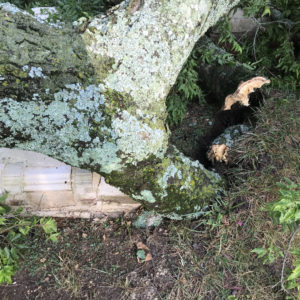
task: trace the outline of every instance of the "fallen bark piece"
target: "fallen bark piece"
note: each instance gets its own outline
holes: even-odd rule
[[[141,242],[137,242],[136,245],[138,250],[141,250],[150,251],[148,247],[143,243]]]
[[[233,94],[229,95],[225,98],[225,103],[223,109],[224,110],[230,110],[233,104],[239,102],[244,106],[249,106],[249,94],[253,92],[254,92],[255,89],[260,88],[265,84],[269,84],[270,82],[271,81],[263,77],[255,77],[245,82],[243,82],[239,85],[237,89]]]

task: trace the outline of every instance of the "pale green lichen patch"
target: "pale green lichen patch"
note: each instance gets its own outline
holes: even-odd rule
[[[141,108],[149,108],[149,104],[155,101],[163,102],[171,86],[175,81],[178,73],[192,47],[193,42],[188,40],[195,37],[190,36],[186,27],[193,27],[207,10],[206,1],[194,5],[195,1],[187,1],[172,0],[170,4],[166,2],[154,9],[154,1],[144,1],[142,8],[131,15],[127,11],[127,3],[123,2],[111,19],[105,16],[92,20],[83,36],[92,60],[94,56],[110,57],[115,61],[104,82],[107,87],[116,91],[129,94]],[[181,5],[189,15],[182,14],[178,15],[178,9],[177,5]],[[164,26],[158,26],[163,20]],[[171,13],[170,8],[174,9],[174,14]],[[161,114],[165,108],[161,106]],[[182,35],[185,30],[186,34]]]
[[[193,161],[179,153],[179,151],[172,147],[162,160],[153,159],[148,161],[141,162],[136,168],[132,166],[127,168],[121,176],[117,172],[110,177],[110,183],[120,186],[124,192],[131,194],[133,198],[137,200],[143,204],[147,210],[154,210],[164,216],[180,219],[180,216],[188,216],[192,218],[200,214],[220,196],[222,195],[224,186],[221,178],[218,174],[208,171],[197,161]],[[139,189],[142,185],[143,189]]]
[[[160,225],[163,219],[163,216],[153,211],[148,211],[141,214],[133,224],[136,228],[141,228],[156,227]]]
[[[143,1],[141,6],[132,13],[128,13],[131,4],[126,1],[122,2],[117,10],[113,11],[109,16],[104,15],[91,21],[83,35],[91,60],[96,62],[97,58],[110,58],[113,64],[106,69],[105,77],[101,77],[107,88],[130,95],[138,106],[149,113],[153,110],[152,103],[160,103],[155,112],[157,115],[165,113],[164,101],[182,66],[189,54],[194,44],[207,29],[203,24],[216,22],[218,17],[229,10],[234,4],[229,1],[189,0],[185,1],[177,0],[159,1]],[[102,66],[97,72],[102,75]]]
[[[178,180],[179,179],[182,179],[182,175],[181,171],[177,169],[177,168],[174,164],[170,163],[170,165],[168,165],[160,179],[158,181],[159,186],[163,189],[166,189],[169,183],[169,181],[174,180],[176,176]],[[167,161],[166,159],[165,162]]]
[[[89,85],[84,87],[80,84],[67,84],[65,88],[53,94],[53,100],[47,105],[43,100],[43,95],[34,92],[31,102],[19,102],[11,98],[5,98],[0,101],[1,105],[0,109],[4,116],[2,120],[4,127],[9,128],[12,136],[21,133],[29,140],[19,142],[15,146],[21,148],[42,152],[58,158],[74,166],[88,165],[92,168],[100,167],[100,171],[106,173],[121,169],[123,164],[136,164],[151,155],[162,158],[167,141],[165,131],[158,129],[153,129],[126,111],[117,110],[115,116],[106,114],[108,102],[102,93],[103,87],[99,85]],[[49,93],[45,89],[45,94],[50,97]],[[30,69],[25,67],[25,72]],[[8,140],[3,140],[3,145]],[[42,76],[39,72],[36,76]]]
[[[116,137],[113,131],[102,124],[106,117],[104,113],[105,99],[98,86],[94,85],[83,87],[79,84],[71,84],[53,95],[53,101],[47,106],[37,94],[33,96],[34,101],[28,102],[19,102],[11,98],[5,98],[0,100],[1,105],[0,111],[3,116],[1,120],[13,137],[19,133],[26,137],[26,140],[15,141],[15,147],[41,152],[52,156],[62,160],[74,166],[88,165],[92,168],[100,168],[100,171],[108,173],[114,170],[121,169],[121,159],[117,156],[117,152],[121,150],[116,145]],[[99,137],[92,137],[90,132],[91,124],[96,121],[100,124],[98,130],[106,131],[105,138],[100,141]],[[5,139],[0,142],[4,145],[9,145],[10,135]],[[110,137],[114,142],[107,141]],[[106,132],[112,132],[109,136]]]
[[[164,214],[168,214],[175,211],[177,215],[190,214],[194,212],[200,212],[214,199],[222,193],[222,181],[219,175],[213,172],[207,170],[197,161],[191,161],[189,158],[185,157],[174,148],[171,154],[162,161],[161,168],[161,172],[157,176],[157,185],[161,187],[161,192],[158,193],[161,200],[166,199],[165,203],[160,202],[161,209],[160,212]],[[173,210],[169,209],[173,206]]]
[[[35,66],[30,67],[27,65],[23,66],[22,69],[24,71],[28,71],[28,75],[30,78],[34,78],[36,77],[40,78],[44,78],[47,77],[43,74],[42,69],[41,67],[33,67]]]
[[[166,135],[164,130],[158,129],[153,129],[144,123],[140,121],[134,116],[128,113],[126,110],[122,111],[119,110],[117,114],[119,116],[112,120],[112,127],[114,130],[116,135],[118,147],[122,152],[121,156],[127,163],[131,163],[135,164],[139,161],[145,160],[148,156],[152,154],[158,157],[163,158],[166,141]]]
[[[11,4],[7,2],[5,3],[0,4],[0,9],[2,9],[13,14],[19,13],[22,11],[16,7],[17,6]],[[27,14],[29,13],[25,12],[23,12]]]
[[[21,14],[33,17],[35,20],[43,24],[43,23],[47,22],[49,25],[55,27],[60,28],[62,27],[58,24],[53,23],[49,22],[43,18],[36,14],[34,16],[28,13],[27,11],[21,10],[14,5],[7,2],[7,3],[0,4],[0,9],[4,10],[5,11],[14,15],[18,13]]]
[[[165,158],[162,165],[164,165],[163,172],[158,181],[159,186],[165,190],[171,182],[176,178],[182,183],[180,188],[181,190],[185,189],[189,189],[196,184],[194,177],[193,179],[193,174],[189,172],[192,168],[197,175],[202,173],[204,178],[206,177],[210,179],[211,181],[215,183],[221,180],[221,178],[219,174],[209,171],[203,167],[203,165],[197,161],[193,161],[188,158],[181,153],[174,147],[174,153],[171,157]],[[176,153],[176,159],[174,160],[175,156],[172,156]],[[201,177],[201,175],[198,176]]]
[[[214,145],[226,144],[228,147],[232,147],[236,140],[241,137],[241,135],[249,130],[249,127],[245,125],[235,125],[227,128],[220,136],[215,139],[212,143]]]
[[[144,190],[142,191],[141,191],[140,195],[132,195],[133,198],[137,200],[142,200],[146,201],[150,203],[155,203],[156,201],[154,197],[153,196],[152,192],[148,190]]]

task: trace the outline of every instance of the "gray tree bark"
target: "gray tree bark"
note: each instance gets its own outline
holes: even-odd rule
[[[150,0],[140,1],[125,1],[105,14],[95,18],[88,23],[75,28],[68,26],[60,27],[45,23],[7,3],[0,5],[0,146],[40,152],[74,166],[92,170],[104,175],[109,182],[145,205],[147,209],[152,209],[171,218],[192,217],[199,215],[222,191],[223,185],[218,175],[205,169],[198,161],[192,161],[180,153],[168,142],[169,132],[165,124],[166,114],[165,99],[181,68],[199,37],[224,14],[237,4],[238,0],[185,0]]]

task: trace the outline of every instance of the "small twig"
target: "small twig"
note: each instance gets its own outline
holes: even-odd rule
[[[257,35],[259,31],[264,25],[268,25],[274,23],[279,23],[287,25],[289,27],[296,25],[299,23],[300,23],[300,21],[294,22],[290,22],[286,21],[278,20],[267,22],[260,22],[254,17],[253,16],[253,20],[257,25],[257,29],[256,29],[253,41],[253,55],[255,59],[255,61],[257,61],[256,54],[256,43]]]
[[[11,230],[12,229],[17,228],[15,227],[20,227],[20,225],[19,224],[15,224],[11,226],[4,229],[0,231],[0,235],[2,235],[2,234],[7,232]]]
[[[281,272],[281,281],[280,279],[281,284],[281,288],[284,292],[288,293],[288,292],[284,286],[284,272],[288,255],[289,253],[290,247],[294,238],[296,234],[300,228],[300,224],[299,224],[293,233],[291,237],[287,248],[285,252],[284,259]]]
[[[253,41],[253,54],[255,61],[257,61],[256,54],[256,40],[258,32],[261,27],[261,25],[257,20],[256,18],[253,18],[255,22],[256,24],[257,22],[257,29],[256,29]]]

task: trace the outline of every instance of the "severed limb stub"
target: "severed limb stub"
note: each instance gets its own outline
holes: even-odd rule
[[[213,145],[211,146],[209,151],[208,152],[208,158],[213,164],[217,162],[225,162],[227,165],[228,161],[227,156],[230,148],[225,144],[220,144],[222,145]]]
[[[222,111],[232,111],[232,118],[238,118],[241,109],[246,106],[249,106],[249,97],[251,93],[255,91],[255,89],[260,88],[265,84],[270,83],[270,80],[266,78],[258,76],[251,79],[247,81],[240,83],[237,89],[234,93],[229,95],[225,98],[225,102]],[[215,144],[211,145],[207,153],[207,157],[213,164],[217,162],[223,162],[228,163],[228,152],[230,149],[227,143],[220,144]],[[232,106],[237,103],[241,106],[232,110]]]
[[[271,81],[267,79],[259,76],[260,77],[255,77],[245,82],[240,83],[237,89],[234,93],[229,95],[225,98],[225,102],[224,106],[221,110],[230,110],[232,105],[238,102],[244,106],[249,106],[249,97],[250,93],[254,92],[255,89],[260,88],[265,84],[271,83],[269,82]]]

